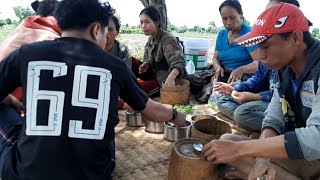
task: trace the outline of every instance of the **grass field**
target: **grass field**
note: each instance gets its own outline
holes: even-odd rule
[[[16,25],[12,24],[10,25],[5,25],[1,27],[0,28],[0,42],[2,42],[7,36],[7,35],[15,29]]]
[[[143,59],[143,56],[144,46],[147,41],[148,37],[142,34],[121,34],[118,38],[119,41],[127,45],[131,51],[133,56],[134,56],[141,60]],[[209,54],[208,58],[209,62],[212,58],[212,55],[214,51],[216,36],[217,38],[217,34],[201,33],[190,32],[182,33],[175,33],[174,31],[173,35],[178,37],[183,41],[187,39],[200,38],[208,39],[210,42]],[[15,29],[16,25],[11,24],[13,25],[4,25],[4,26],[0,28],[0,42],[2,42],[8,35],[11,32]]]

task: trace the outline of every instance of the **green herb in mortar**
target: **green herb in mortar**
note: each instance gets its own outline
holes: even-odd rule
[[[192,106],[193,108],[192,104],[185,105],[177,104],[173,106],[173,108],[178,111],[185,114],[190,114],[192,111]]]

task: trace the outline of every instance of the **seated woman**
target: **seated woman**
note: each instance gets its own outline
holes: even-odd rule
[[[150,6],[143,9],[140,13],[140,25],[142,30],[146,36],[150,36],[145,46],[144,62],[139,68],[139,73],[142,74],[149,70],[153,70],[155,77],[158,82],[161,88],[163,82],[165,85],[175,86],[175,80],[184,76],[185,72],[185,68],[184,57],[183,51],[176,38],[176,37],[161,28],[161,18],[160,13],[157,8]]]
[[[107,38],[106,36],[107,41],[105,49],[106,51],[122,60],[126,63],[128,67],[132,70],[138,79],[138,81],[143,90],[151,97],[158,93],[159,91],[159,87],[158,83],[155,79],[153,74],[151,70],[149,73],[141,74],[139,74],[139,67],[142,63],[141,61],[131,56],[131,54],[127,46],[121,43],[115,39],[116,37],[119,33],[120,29],[120,25],[119,21],[117,17],[113,15],[109,19],[108,29]],[[119,102],[119,106],[121,107],[123,106],[123,102]]]
[[[214,80],[231,83],[240,80],[245,80],[250,77],[250,74],[253,74],[257,70],[258,64],[259,54],[258,46],[247,47],[249,48],[238,46],[234,41],[237,38],[245,34],[251,30],[251,27],[245,24],[242,10],[241,5],[238,0],[226,0],[220,5],[219,9],[222,19],[223,24],[226,29],[222,30],[218,35],[216,42],[215,52],[213,58],[213,66],[215,71],[215,75],[213,77]]]

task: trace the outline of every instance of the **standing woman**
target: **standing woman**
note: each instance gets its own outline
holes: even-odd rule
[[[223,24],[225,28],[224,30],[220,31],[217,38],[215,51],[213,59],[213,65],[215,72],[213,79],[222,81],[230,83],[240,80],[245,80],[249,77],[244,77],[249,74],[253,74],[256,70],[258,66],[259,55],[259,51],[258,46],[246,47],[240,46],[234,42],[235,39],[245,34],[251,30],[251,27],[245,24],[241,5],[238,0],[226,0],[220,5],[219,9]]]
[[[150,6],[143,9],[140,13],[140,26],[145,35],[150,37],[149,38],[145,46],[144,58],[144,62],[139,68],[139,74],[146,72],[151,67],[161,88],[162,83],[172,86],[175,86],[175,80],[182,77],[185,71],[185,67],[183,51],[176,38],[176,37],[161,28],[161,16],[158,10],[154,6]]]

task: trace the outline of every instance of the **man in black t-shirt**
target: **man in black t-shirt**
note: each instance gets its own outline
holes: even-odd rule
[[[0,134],[4,137],[0,139],[0,171],[2,179],[63,180],[75,180],[87,179],[100,180],[111,179],[111,149],[110,144],[114,139],[114,128],[118,122],[118,116],[117,101],[119,96],[127,102],[134,110],[139,111],[148,119],[157,122],[162,122],[172,120],[176,126],[181,126],[185,120],[184,115],[151,100],[140,88],[133,74],[124,63],[107,53],[103,49],[106,43],[108,17],[114,13],[108,4],[102,4],[95,0],[65,0],[60,3],[55,15],[62,33],[62,38],[52,41],[44,41],[22,46],[1,62],[0,67],[0,102],[4,99],[8,94],[18,86],[22,86],[26,114],[22,123],[12,119],[0,119]]]

